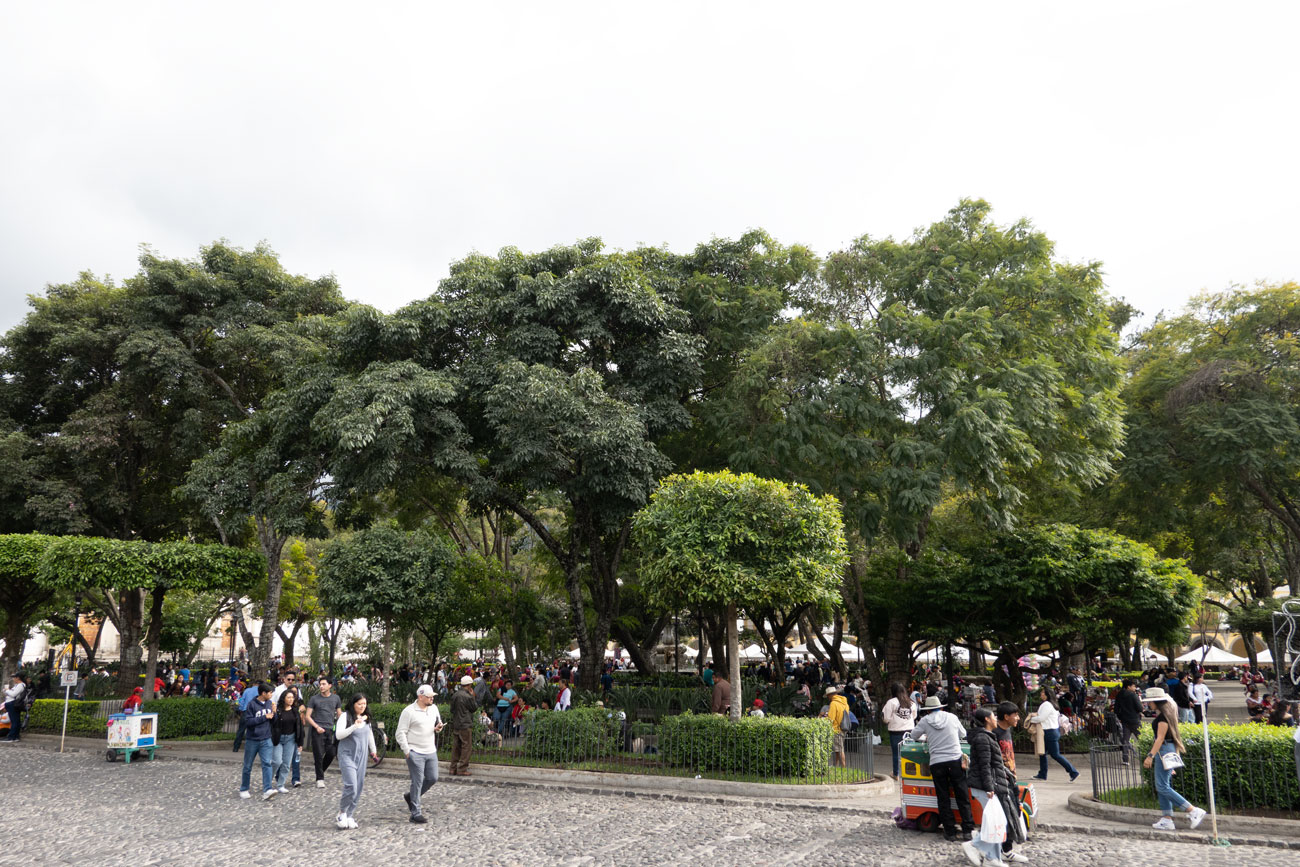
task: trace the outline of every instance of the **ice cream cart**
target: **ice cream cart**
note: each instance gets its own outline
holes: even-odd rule
[[[158,747],[158,715],[154,713],[131,714],[120,713],[110,715],[107,730],[107,747],[106,760],[113,763],[120,754],[129,765],[133,754],[147,752],[151,762],[155,757],[155,751]]]
[[[937,796],[929,767],[928,748],[924,742],[916,742],[905,739],[901,746],[900,759],[903,816],[914,822],[919,829],[926,831],[937,830],[939,823],[937,809]],[[1017,781],[1017,794],[1027,830],[1033,831],[1037,812],[1036,798],[1032,782]],[[970,801],[974,822],[978,826],[982,820],[982,807],[973,796]],[[950,791],[945,794],[953,805],[954,818],[959,814]],[[963,755],[969,755],[969,745],[962,743]]]

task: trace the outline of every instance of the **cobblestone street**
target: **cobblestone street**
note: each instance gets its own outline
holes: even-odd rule
[[[338,831],[333,824],[340,783],[332,769],[324,791],[308,784],[266,802],[238,799],[238,769],[234,766],[161,759],[155,763],[107,764],[100,753],[65,753],[8,745],[0,753],[2,865],[87,864],[284,865],[310,863],[533,865],[537,864],[660,865],[860,864],[864,865],[965,864],[958,848],[936,836],[898,830],[885,818],[801,809],[764,809],[443,781],[426,796],[427,826],[410,825],[402,802],[403,782],[392,777],[368,776],[355,831]],[[1106,867],[1252,864],[1295,866],[1297,853],[1258,847],[1215,848],[1178,842],[1059,834],[1040,834],[1024,851],[1035,864]]]

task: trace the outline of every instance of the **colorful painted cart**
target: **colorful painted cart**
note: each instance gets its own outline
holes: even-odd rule
[[[134,754],[147,752],[151,762],[155,757],[155,751],[158,747],[158,715],[153,713],[133,714],[118,713],[110,715],[107,730],[107,747],[106,760],[113,763],[120,754],[128,765]]]
[[[933,831],[939,829],[938,802],[929,766],[928,748],[925,743],[905,740],[901,747],[900,762],[903,816],[916,823],[918,828],[925,831]],[[1032,783],[1025,781],[1017,781],[1017,793],[1027,829],[1032,832],[1035,826],[1037,811],[1036,796]],[[976,799],[971,798],[971,806],[974,822],[978,826],[982,820],[982,808]],[[950,789],[945,795],[949,798],[954,817],[959,816],[953,794]],[[964,755],[969,755],[969,746],[963,742],[962,747]]]

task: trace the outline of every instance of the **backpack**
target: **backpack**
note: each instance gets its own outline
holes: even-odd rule
[[[840,731],[843,733],[851,732],[858,721],[852,712],[846,709],[842,715],[840,725]]]
[[[31,684],[26,684],[25,688],[22,695],[22,708],[25,713],[30,712],[35,702],[37,697]]]

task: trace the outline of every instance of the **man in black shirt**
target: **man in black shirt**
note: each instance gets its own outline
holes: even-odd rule
[[[1125,765],[1129,764],[1134,753],[1131,741],[1137,734],[1142,722],[1142,710],[1141,701],[1136,691],[1136,684],[1133,678],[1124,678],[1120,692],[1115,701],[1114,709],[1121,726],[1122,761]]]

